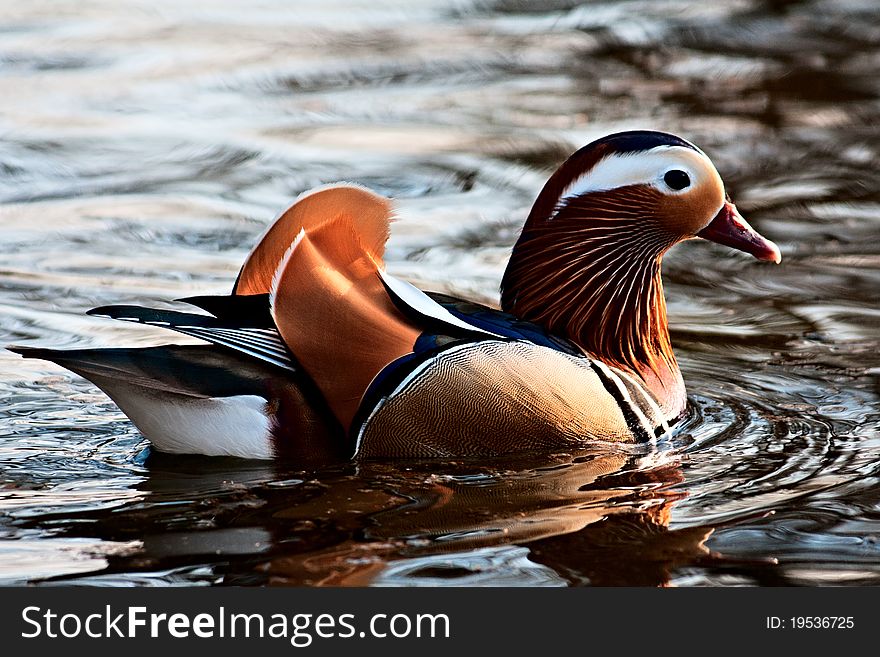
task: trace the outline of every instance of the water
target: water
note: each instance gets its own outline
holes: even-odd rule
[[[227,292],[256,235],[295,195],[314,184],[355,180],[399,199],[400,213],[389,247],[389,270],[431,289],[492,302],[513,241],[533,199],[551,170],[570,152],[601,134],[636,127],[663,129],[689,138],[711,154],[744,216],[783,250],[782,266],[768,266],[707,243],[681,244],[665,261],[665,277],[673,341],[689,390],[689,417],[677,433],[654,448],[611,453],[590,451],[483,461],[342,464],[314,472],[264,463],[154,455],[123,415],[93,386],[59,368],[0,351],[0,583],[111,585],[232,584],[381,585],[880,585],[880,356],[878,350],[880,259],[880,174],[876,165],[880,116],[880,10],[872,0],[701,3],[688,0],[577,3],[564,1],[336,2],[182,3],[165,0],[25,3],[6,1],[0,7],[0,334],[4,344],[63,347],[147,345],[181,337],[84,316],[88,308],[114,302],[153,304],[185,295]]]

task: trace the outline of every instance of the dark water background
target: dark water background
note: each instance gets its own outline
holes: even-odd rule
[[[492,301],[518,227],[547,175],[570,152],[601,134],[640,126],[672,131],[696,142],[713,158],[743,214],[784,251],[777,268],[706,243],[685,243],[666,258],[665,277],[674,345],[688,386],[690,407],[685,427],[656,447],[632,453],[589,452],[512,458],[496,462],[367,463],[306,472],[264,463],[150,454],[145,442],[115,406],[90,384],[54,366],[0,351],[0,582],[111,585],[225,584],[392,585],[880,585],[880,332],[880,139],[880,6],[875,0],[543,2],[284,1],[191,3],[166,0],[30,3],[2,0],[0,9],[0,330],[3,343],[64,347],[147,345],[181,338],[82,315],[89,307],[116,302],[149,304],[192,294],[227,292],[255,236],[300,191],[325,182],[351,179],[398,198],[401,211],[389,248],[389,270],[429,288]]]

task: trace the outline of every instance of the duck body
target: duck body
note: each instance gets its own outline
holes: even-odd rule
[[[426,293],[386,273],[382,259],[393,213],[391,201],[353,184],[332,185],[306,193],[276,219],[248,257],[229,296],[183,299],[203,312],[181,312],[126,306],[97,307],[91,314],[158,326],[202,339],[210,344],[131,349],[59,350],[12,348],[26,357],[49,359],[87,378],[107,393],[159,451],[259,458],[289,458],[305,463],[343,458],[444,457],[500,455],[519,451],[580,448],[596,441],[645,442],[666,431],[683,413],[686,402],[684,384],[669,343],[660,270],[663,252],[679,241],[699,236],[778,262],[779,250],[749,227],[726,198],[719,176],[701,150],[670,134],[639,131],[608,136],[578,151],[550,178],[531,212],[503,279],[501,310],[439,294]]]
[[[488,333],[468,333],[446,330],[440,334],[428,332],[421,334],[413,352],[388,365],[370,385],[355,421],[355,452],[363,457],[401,457],[501,455],[527,449],[577,448],[593,441],[643,442],[652,439],[659,428],[669,429],[667,420],[648,394],[628,377],[585,355],[575,344],[547,333],[542,327],[492,309],[441,295],[430,295],[445,310]]]

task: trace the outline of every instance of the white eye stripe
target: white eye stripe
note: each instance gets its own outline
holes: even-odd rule
[[[664,173],[674,169],[684,171],[691,179],[691,186],[699,184],[706,175],[705,171],[714,171],[714,167],[705,155],[700,151],[680,146],[659,146],[649,150],[631,153],[612,154],[599,161],[592,169],[573,181],[562,194],[561,201],[588,193],[604,191],[626,186],[637,185],[662,186],[663,191],[677,193],[663,182]]]

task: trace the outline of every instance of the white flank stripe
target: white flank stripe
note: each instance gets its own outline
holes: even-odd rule
[[[634,413],[642,426],[647,432],[652,440],[655,438],[654,431],[654,427],[638,406],[634,404],[626,387],[616,373],[610,369],[602,362],[595,360],[590,361],[601,369],[604,374],[615,384],[623,399]]]
[[[663,428],[663,432],[659,437],[664,437],[670,431],[670,427],[661,409],[650,393],[649,393],[629,375],[622,371],[615,368],[612,372],[625,379],[638,390],[640,391],[649,406],[655,414],[657,420],[657,424]]]

